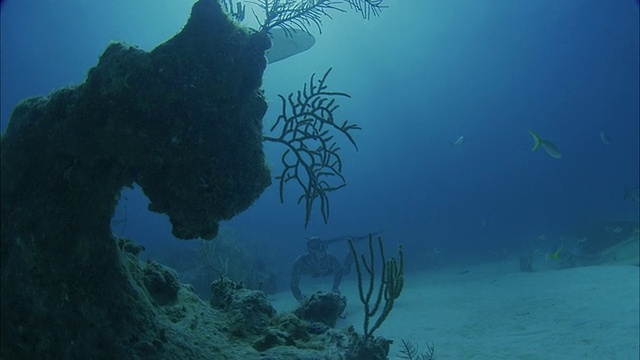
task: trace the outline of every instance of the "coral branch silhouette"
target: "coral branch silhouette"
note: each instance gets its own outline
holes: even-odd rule
[[[346,12],[340,5],[346,5],[354,11],[361,14],[363,18],[368,19],[372,16],[378,16],[384,7],[381,3],[385,0],[252,0],[248,2],[258,7],[263,14],[259,16],[254,12],[254,16],[259,24],[259,32],[268,33],[272,28],[280,27],[289,35],[293,33],[297,30],[308,32],[310,27],[315,27],[322,33],[322,19],[325,17],[331,19],[331,12]]]
[[[382,5],[384,0],[344,0],[349,4],[350,8],[357,12],[361,14],[363,18],[368,19],[372,16],[378,16],[382,10],[382,9],[387,7]]]
[[[358,256],[353,240],[349,239],[348,243],[353,256],[358,282],[358,291],[360,299],[364,307],[364,320],[363,325],[364,335],[361,340],[359,352],[365,350],[368,342],[373,337],[373,333],[379,328],[389,315],[396,300],[402,292],[404,284],[404,254],[402,244],[398,249],[398,259],[393,257],[386,261],[382,237],[378,236],[378,251],[380,258],[379,262],[381,269],[376,273],[376,264],[373,235],[370,234],[368,243],[369,257],[362,254]],[[371,323],[376,315],[377,317],[372,326]],[[378,276],[380,283],[375,283]]]
[[[303,189],[297,203],[305,202],[305,228],[308,224],[314,203],[319,198],[321,213],[326,224],[329,216],[329,206],[328,193],[346,186],[345,180],[342,174],[342,161],[339,155],[340,148],[334,138],[335,132],[342,133],[358,150],[351,131],[362,129],[356,124],[350,124],[346,121],[339,125],[335,120],[334,113],[339,107],[335,99],[342,97],[351,97],[346,93],[327,90],[326,80],[332,68],[316,81],[314,72],[309,82],[302,89],[285,97],[279,94],[282,104],[282,111],[271,128],[270,132],[278,132],[276,137],[264,136],[264,140],[281,144],[287,147],[281,157],[283,170],[276,178],[279,182],[280,201],[284,203],[284,185],[291,180],[296,183]]]

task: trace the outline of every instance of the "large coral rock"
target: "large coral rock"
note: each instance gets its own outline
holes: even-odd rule
[[[244,288],[241,284],[222,278],[211,283],[212,296],[211,301],[212,307],[223,312],[228,320],[224,330],[236,340],[252,344],[252,349],[259,354],[257,358],[264,360],[282,360],[286,359],[307,360],[369,360],[386,359],[391,341],[375,337],[366,340],[351,327],[344,330],[333,329],[315,319],[307,319],[299,317],[298,312],[277,314],[262,292]],[[344,298],[337,294],[318,293],[314,302],[344,304]],[[248,360],[253,357],[241,357]]]
[[[10,223],[20,228],[30,218],[50,222],[54,227],[66,218],[87,228],[100,226],[106,229],[121,187],[138,183],[151,201],[150,210],[167,214],[173,225],[173,234],[180,238],[214,238],[218,229],[218,221],[232,217],[252,204],[270,182],[262,150],[262,119],[267,107],[260,89],[262,73],[266,65],[264,53],[270,41],[264,34],[247,34],[230,23],[214,0],[203,0],[196,4],[190,20],[181,32],[149,53],[130,46],[114,43],[108,46],[96,67],[90,70],[85,83],[76,88],[57,91],[48,97],[27,99],[15,109],[2,142],[2,180],[3,208],[12,207]]]
[[[295,310],[295,314],[301,318],[313,322],[318,322],[328,326],[333,327],[338,319],[345,309],[347,304],[346,297],[334,292],[328,292],[318,291],[310,296],[300,307]]]
[[[247,33],[230,22],[216,0],[201,0],[194,5],[189,22],[179,34],[150,52],[117,43],[110,44],[82,86],[56,91],[51,96],[28,99],[15,108],[1,143],[1,261],[2,359],[52,359],[207,358],[200,354],[213,351],[212,345],[194,353],[174,353],[171,334],[180,332],[156,319],[159,313],[181,302],[181,288],[170,271],[150,265],[145,270],[125,259],[135,255],[116,244],[109,226],[122,187],[138,183],[151,201],[150,210],[167,214],[177,238],[215,237],[219,220],[228,219],[249,206],[271,182],[262,151],[261,120],[267,108],[260,87],[269,40],[265,34]]]
[[[229,325],[229,332],[234,336],[244,338],[263,333],[276,312],[268,300],[263,292],[246,289],[241,285],[225,278],[214,281],[211,286],[212,294],[210,303],[215,308],[225,311],[231,317],[231,321]]]

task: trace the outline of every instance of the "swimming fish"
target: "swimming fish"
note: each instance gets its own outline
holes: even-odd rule
[[[625,192],[624,199],[630,199],[636,203],[640,203],[640,189],[639,187],[627,188],[625,186]]]
[[[442,251],[436,248],[433,248],[433,250],[427,253],[426,256],[426,257],[431,258],[435,258],[440,256],[438,255],[442,253]]]
[[[560,251],[561,253],[562,248],[559,248],[555,253],[551,254],[547,254],[547,258],[554,260],[558,262],[562,261],[561,260],[560,256],[559,258]]]
[[[611,143],[611,142],[607,135],[602,131],[601,131],[599,135],[602,142],[606,145],[610,145]]]
[[[534,132],[532,130],[528,129],[529,132],[532,136],[534,140],[534,146],[532,150],[533,151],[537,150],[540,146],[545,150],[547,154],[557,159],[562,157],[560,150],[556,145],[549,141],[541,138]]]
[[[450,142],[451,146],[458,148],[463,146],[465,142],[465,140],[464,136],[459,136],[454,142]]]

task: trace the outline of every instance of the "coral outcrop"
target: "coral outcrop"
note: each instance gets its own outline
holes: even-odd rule
[[[225,279],[214,281],[211,287],[212,293],[211,304],[213,308],[222,312],[228,320],[224,330],[235,340],[250,344],[259,359],[264,359],[365,360],[386,359],[391,342],[381,337],[372,337],[365,342],[364,337],[356,332],[353,327],[342,330],[326,325],[324,321],[334,323],[346,305],[346,297],[333,293],[317,292],[304,304],[294,312],[277,314],[262,292],[248,289],[239,284]],[[328,314],[321,313],[323,310],[329,310]]]
[[[320,323],[330,327],[335,326],[337,320],[346,308],[347,302],[346,297],[336,293],[330,292],[330,293],[319,291],[310,296],[299,308],[295,310],[295,314],[300,317],[309,321]]]
[[[150,210],[166,214],[172,223],[175,237],[212,239],[218,231],[218,221],[230,218],[251,205],[271,181],[262,150],[262,119],[267,107],[260,88],[269,40],[265,34],[250,34],[231,23],[215,0],[201,0],[194,5],[189,21],[180,33],[149,53],[117,42],[109,45],[82,85],[53,92],[50,96],[27,99],[15,108],[1,143],[1,176],[2,358],[55,358],[59,359],[118,358],[153,358],[151,352],[164,352],[160,358],[201,358],[197,354],[178,356],[168,343],[177,330],[162,325],[156,319],[160,310],[180,302],[182,289],[170,270],[150,264],[133,280],[123,257],[135,255],[117,245],[109,226],[122,187],[138,183],[151,201]]]

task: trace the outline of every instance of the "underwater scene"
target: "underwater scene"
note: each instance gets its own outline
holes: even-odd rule
[[[162,359],[361,360],[394,359],[640,359],[640,65],[639,2],[635,0],[119,0],[2,0],[0,13],[1,231],[1,360],[24,359]]]

